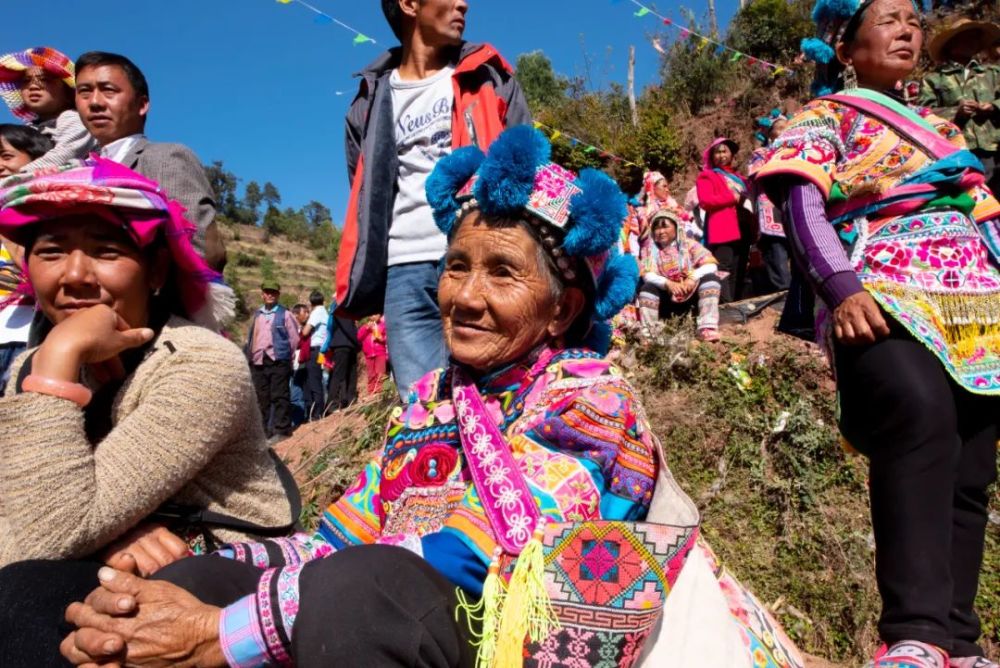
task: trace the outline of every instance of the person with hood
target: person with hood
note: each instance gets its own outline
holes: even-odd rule
[[[705,229],[705,239],[707,247],[718,261],[719,270],[727,275],[722,279],[720,301],[724,303],[739,299],[742,293],[749,253],[749,242],[745,230],[748,226],[744,222],[745,215],[752,214],[752,207],[749,203],[749,190],[745,178],[732,166],[740,146],[731,139],[721,137],[714,140],[703,152],[703,170],[698,176],[696,184],[699,206],[706,212]]]
[[[351,190],[336,270],[336,299],[342,316],[357,318],[384,313],[390,354],[400,395],[405,399],[408,386],[426,373],[445,364],[447,357],[436,293],[440,260],[445,253],[446,239],[435,225],[424,189],[425,181],[439,160],[458,147],[475,144],[484,150],[505,127],[528,123],[531,119],[525,97],[505,59],[490,45],[463,42],[468,4],[465,0],[382,0],[382,11],[402,46],[388,51],[361,72],[362,85],[346,117],[346,151]]]

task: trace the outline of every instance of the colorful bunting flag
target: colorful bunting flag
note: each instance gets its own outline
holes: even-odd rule
[[[713,51],[716,55],[722,56],[728,51],[733,52],[729,60],[734,63],[746,57],[749,65],[758,65],[763,69],[772,71],[773,76],[778,76],[789,73],[787,69],[770,62],[751,57],[707,36],[677,25],[670,19],[658,13],[638,0],[628,0],[639,9],[633,13],[635,17],[643,17],[651,15],[659,19],[663,25],[676,27],[679,31],[679,39],[690,39],[696,44],[695,48],[699,53],[710,44],[714,44]],[[658,39],[652,38],[651,44],[655,50],[663,55],[666,51]],[[620,4],[623,0],[612,0],[612,4]],[[278,0],[284,2],[288,0]]]
[[[287,5],[293,3],[299,4],[315,14],[314,23],[318,25],[326,25],[335,24],[355,34],[353,45],[368,43],[377,44],[375,40],[341,21],[329,15],[312,5],[302,0],[276,0],[280,4]]]
[[[561,138],[567,140],[572,148],[581,148],[585,154],[591,155],[596,153],[599,157],[610,160],[616,163],[631,167],[641,168],[643,166],[634,162],[628,161],[623,158],[591,144],[579,138],[568,134],[537,121],[533,121],[533,126],[537,129],[547,132],[550,141],[554,143]]]

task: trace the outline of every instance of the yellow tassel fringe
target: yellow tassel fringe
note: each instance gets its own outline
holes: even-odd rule
[[[458,592],[459,604],[456,609],[456,621],[461,610],[468,616],[471,631],[478,649],[476,668],[520,668],[523,664],[523,648],[526,637],[532,641],[541,641],[558,628],[559,624],[544,583],[544,550],[542,544],[543,526],[539,526],[519,556],[506,589],[499,571],[499,548],[494,554],[479,602],[471,605],[462,591]],[[481,627],[478,633],[475,627],[478,623]]]

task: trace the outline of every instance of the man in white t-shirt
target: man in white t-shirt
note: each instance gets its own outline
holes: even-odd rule
[[[485,150],[506,126],[530,122],[530,111],[511,68],[493,47],[462,42],[468,8],[466,0],[382,0],[382,10],[402,46],[386,53],[360,73],[364,80],[347,117],[346,147],[352,191],[339,253],[336,282],[338,313],[355,319],[384,312],[390,361],[400,395],[405,399],[409,385],[431,370],[444,366],[448,362],[437,299],[438,267],[448,242],[435,223],[424,190],[426,179],[440,159],[457,147],[474,144]]]
[[[318,357],[320,350],[326,342],[329,333],[327,323],[329,315],[324,306],[324,295],[315,289],[309,296],[311,311],[301,333],[302,338],[309,337],[309,354],[305,362],[306,377],[303,392],[303,398],[305,406],[305,421],[322,418],[325,404],[323,377],[323,370],[318,361]]]

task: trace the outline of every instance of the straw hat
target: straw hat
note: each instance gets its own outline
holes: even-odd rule
[[[1000,27],[992,23],[981,21],[976,21],[966,18],[961,18],[944,26],[930,40],[927,47],[929,55],[935,63],[943,62],[943,53],[949,43],[956,37],[964,33],[975,31],[980,31],[981,49],[985,49],[1000,38]]]

